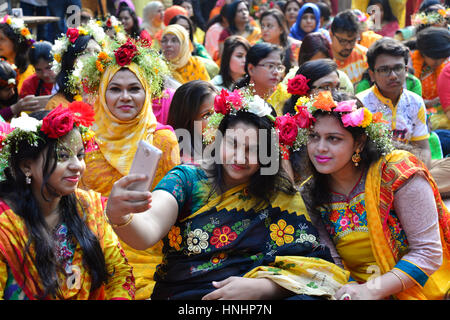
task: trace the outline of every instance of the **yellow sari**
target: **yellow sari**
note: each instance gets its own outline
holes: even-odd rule
[[[95,114],[95,123],[93,128],[96,135],[95,139],[96,143],[92,148],[86,150],[86,170],[81,181],[81,187],[94,190],[108,196],[115,181],[128,174],[139,140],[145,140],[161,150],[163,154],[157,169],[152,189],[171,168],[180,163],[179,151],[177,138],[173,132],[167,129],[157,130],[157,122],[152,110],[152,103],[150,87],[147,81],[136,64],[132,63],[128,67],[137,77],[146,91],[146,99],[140,114],[136,118],[129,121],[121,121],[111,114],[106,104],[105,95],[107,86],[114,74],[122,68],[116,65],[111,66],[105,71],[100,85],[98,98],[94,106]],[[152,292],[154,284],[153,275],[156,267],[161,261],[162,244],[160,243],[145,251],[136,250],[123,243],[122,244],[136,279],[136,299],[148,299]]]

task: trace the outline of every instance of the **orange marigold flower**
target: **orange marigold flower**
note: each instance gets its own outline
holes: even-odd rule
[[[313,103],[313,107],[326,111],[331,111],[336,105],[335,101],[333,99],[330,91],[321,91],[316,98],[316,101]]]
[[[21,35],[25,37],[31,34],[30,33],[30,32],[28,28],[23,28],[21,31]]]
[[[101,60],[108,60],[110,59],[107,53],[106,53],[102,51],[102,53],[101,51],[98,55],[98,59]]]
[[[101,72],[102,74],[104,71],[104,67],[102,63],[100,62],[102,61],[97,60],[96,62],[96,66],[97,70]]]
[[[383,114],[381,112],[377,112],[372,115],[373,120],[372,118],[373,123],[389,123],[389,122],[383,119]]]

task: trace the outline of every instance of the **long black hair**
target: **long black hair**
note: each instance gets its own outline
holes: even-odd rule
[[[167,122],[174,130],[181,129],[185,129],[189,131],[191,139],[191,156],[194,156],[195,139],[194,122],[199,113],[200,106],[204,103],[205,99],[210,95],[217,94],[217,89],[209,82],[201,80],[193,80],[181,85],[174,93],[170,106],[170,110]]]
[[[268,150],[267,154],[273,158],[274,151],[278,153],[275,157],[278,157],[279,169],[275,174],[271,175],[261,174],[261,169],[270,166],[272,163],[264,164],[259,163],[261,167],[250,179],[248,188],[249,194],[254,196],[263,201],[269,201],[269,197],[279,190],[288,194],[294,194],[296,191],[281,165],[281,159],[278,148],[271,143],[271,138],[273,123],[266,117],[259,117],[252,113],[245,111],[238,111],[235,115],[229,114],[224,117],[219,126],[218,130],[224,138],[226,130],[241,122],[255,126],[258,130],[263,129],[266,134],[266,144],[264,147]],[[222,165],[215,162],[206,170],[211,182],[211,189],[210,196],[216,193],[221,194],[225,191],[225,185]],[[214,143],[215,150],[219,150],[222,139],[216,139]],[[263,148],[262,143],[258,142],[258,148]],[[274,109],[271,115],[276,116]]]
[[[60,296],[57,272],[61,267],[57,261],[54,248],[54,241],[48,230],[48,226],[40,209],[31,187],[25,181],[25,176],[20,168],[20,164],[27,160],[37,160],[40,156],[45,157],[42,170],[43,180],[41,187],[41,193],[44,199],[43,189],[47,187],[50,192],[52,188],[47,184],[57,164],[57,139],[50,139],[39,131],[39,138],[36,144],[32,145],[27,141],[23,139],[15,145],[16,152],[11,152],[10,166],[4,170],[6,180],[0,182],[0,198],[8,201],[14,212],[24,220],[29,239],[23,253],[24,257],[29,256],[37,269],[42,285],[42,289],[36,298],[41,299]],[[82,217],[86,212],[74,193],[69,195],[62,196],[59,205],[62,221],[66,224],[69,236],[73,237],[80,245],[83,253],[83,262],[89,271],[92,281],[91,290],[95,290],[108,280],[109,276],[106,267],[104,255],[98,239],[85,223]],[[31,248],[33,244],[35,254],[31,257]],[[41,118],[46,112],[40,112]],[[84,212],[79,212],[79,207]],[[27,278],[24,272],[24,280]]]
[[[235,34],[239,31],[238,30],[235,23],[235,19],[237,11],[237,7],[238,7],[240,3],[244,3],[248,9],[248,7],[247,2],[242,0],[236,0],[228,6],[225,12],[225,16],[228,22],[229,26],[228,28],[231,34]],[[245,29],[246,31],[251,32],[253,31],[253,25],[252,27],[250,23],[247,23]]]
[[[14,63],[17,67],[20,73],[25,72],[29,64],[28,57],[28,51],[30,47],[30,43],[26,40],[20,35],[15,32],[14,31],[11,26],[6,23],[0,23],[0,29],[5,35],[8,38],[13,42],[13,49],[16,55]]]
[[[93,37],[89,35],[82,35],[84,36],[79,36],[73,44],[68,46],[67,51],[63,55],[61,59],[61,70],[56,77],[56,82],[58,86],[58,92],[63,94],[68,101],[72,102],[74,95],[70,91],[68,85],[68,78],[74,70],[74,65],[77,58],[87,47],[88,43]]]
[[[390,5],[388,0],[370,0],[368,6],[379,4],[381,4],[383,8],[383,20],[388,22],[397,21],[399,21],[393,13]]]
[[[250,49],[251,46],[247,39],[241,36],[235,35],[227,38],[224,42],[224,46],[222,54],[220,69],[219,73],[222,77],[223,83],[223,87],[230,88],[234,85],[234,81],[231,74],[230,65],[230,61],[234,51],[237,47],[242,46],[247,53]]]
[[[131,8],[127,6],[123,6],[121,7],[120,7],[117,13],[118,20],[121,12],[126,11],[129,13],[133,21],[133,27],[130,33],[129,33],[131,37],[136,39],[140,36],[141,30],[137,16],[134,10]]]

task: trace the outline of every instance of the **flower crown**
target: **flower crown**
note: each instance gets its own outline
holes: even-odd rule
[[[308,130],[313,127],[316,120],[313,115],[318,110],[326,112],[338,112],[344,127],[363,127],[370,140],[374,142],[378,149],[384,154],[393,150],[392,135],[387,124],[388,122],[384,120],[381,112],[371,113],[366,107],[358,108],[356,104],[357,100],[349,100],[336,103],[333,99],[330,91],[322,91],[313,98],[301,97],[297,100],[295,108],[296,112],[294,116],[287,114],[277,118],[275,125],[279,133],[280,143],[284,148],[286,158],[288,158],[290,152],[299,150],[308,140]]]
[[[9,16],[10,15],[5,15],[0,21],[0,23],[5,23],[9,25],[13,30],[14,32],[20,36],[18,41],[27,41],[30,45],[34,43],[35,41],[34,37],[30,32],[28,28],[25,25],[24,21],[21,19]]]
[[[104,20],[97,20],[96,23],[100,26],[104,28],[108,28],[114,29],[115,33],[115,37],[118,41],[122,42],[126,42],[127,38],[126,32],[124,30],[122,23],[114,16],[109,16]]]
[[[79,59],[75,66],[74,71],[69,77],[69,87],[73,93],[82,92],[94,96],[97,94],[100,84],[101,77],[108,66],[116,64],[122,67],[125,67],[133,62],[137,64],[143,72],[143,76],[149,83],[151,91],[155,97],[161,96],[164,78],[170,74],[169,69],[162,55],[150,47],[145,43],[128,38],[125,43],[120,42],[116,40],[111,40],[105,48],[96,56],[91,56]]]
[[[237,89],[232,92],[222,89],[219,95],[216,96],[214,102],[214,114],[209,117],[207,126],[203,131],[203,144],[211,144],[215,139],[215,135],[220,124],[226,115],[234,115],[239,111],[244,111],[252,113],[260,117],[266,117],[275,122],[275,118],[271,115],[272,109],[262,98],[257,95],[251,95],[249,90],[239,90]]]
[[[429,25],[440,24],[444,22],[445,20],[450,18],[450,8],[446,8],[448,9],[441,9],[437,11],[433,11],[429,13],[422,12],[417,14],[413,15],[412,20],[412,24],[413,26],[424,25]]]
[[[57,139],[65,135],[75,127],[79,127],[85,149],[93,142],[94,132],[88,128],[94,123],[94,112],[93,107],[85,103],[76,101],[69,104],[67,108],[60,105],[41,120],[29,116],[24,112],[21,113],[20,117],[12,119],[10,124],[6,122],[0,122],[0,181],[4,178],[2,170],[9,166],[11,153],[18,152],[17,148],[22,141],[26,141],[33,146],[37,146],[39,140],[41,139],[40,132],[44,133],[48,138]]]
[[[66,35],[62,34],[60,38],[56,39],[52,48],[51,52],[54,58],[52,64],[52,69],[57,75],[61,70],[61,61],[63,56],[67,51],[70,46],[74,45],[79,36],[89,35],[93,37],[96,42],[102,47],[105,45],[106,37],[107,37],[102,27],[98,25],[95,21],[91,20],[85,25],[81,26],[77,28],[68,28]]]

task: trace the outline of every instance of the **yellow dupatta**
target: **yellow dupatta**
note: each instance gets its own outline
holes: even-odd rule
[[[435,182],[425,166],[411,154],[405,151],[396,150],[384,157],[370,167],[366,178],[365,193],[366,208],[370,239],[374,256],[382,274],[391,270],[401,258],[395,244],[391,243],[390,231],[386,224],[394,199],[394,192],[399,186],[416,172],[422,172],[429,182],[433,190],[438,211],[443,253],[443,262],[440,268],[429,277],[424,287],[417,285],[397,294],[397,298],[402,300],[417,299],[423,300],[430,299],[442,299],[450,286],[450,215],[442,200]]]
[[[153,134],[156,128],[157,122],[156,118],[152,110],[152,103],[150,86],[137,64],[132,63],[126,67],[134,73],[144,88],[146,95],[145,101],[141,111],[138,116],[131,120],[123,121],[118,119],[112,114],[107,106],[105,96],[108,85],[113,77],[122,67],[114,64],[106,69],[100,83],[98,97],[94,105],[95,117],[95,122],[93,127],[96,137],[96,141],[102,153],[107,161],[118,171],[123,175],[127,175],[131,166],[133,158],[135,154],[139,140],[144,140],[153,145]]]

